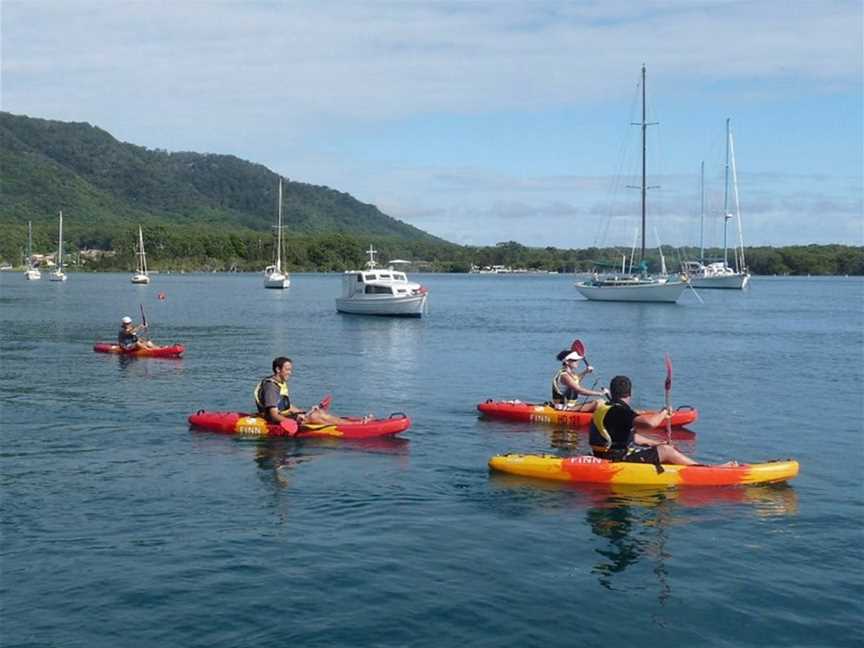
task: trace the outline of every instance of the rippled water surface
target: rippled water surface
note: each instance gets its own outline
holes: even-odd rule
[[[566,276],[420,276],[430,290],[430,313],[421,321],[337,315],[333,306],[341,278],[335,275],[295,275],[288,291],[266,291],[259,275],[157,275],[149,287],[132,286],[125,275],[70,275],[68,283],[26,282],[18,272],[0,275],[2,540],[0,642],[4,646],[482,646],[575,645],[862,646],[864,395],[864,282],[849,278],[755,278],[747,292],[703,291],[704,306],[690,293],[677,306],[583,302]],[[665,351],[674,361],[673,402],[697,406],[701,417],[679,447],[705,461],[798,458],[802,474],[790,484],[750,488],[616,491],[606,487],[560,485],[489,475],[488,457],[506,451],[572,453],[586,450],[586,433],[478,419],[474,405],[488,398],[546,399],[557,352],[579,336],[602,382],[621,372],[633,377],[637,405],[662,405]],[[351,414],[407,412],[415,423],[402,438],[366,442],[242,440],[188,430],[185,416],[198,409],[249,409],[254,382],[283,354],[294,358],[293,397],[306,406],[331,392],[335,412]],[[93,341],[113,338],[121,315],[138,316],[142,304],[156,341],[187,344],[183,360],[125,359],[92,353]]]

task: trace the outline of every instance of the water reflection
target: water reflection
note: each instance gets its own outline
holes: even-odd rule
[[[373,371],[383,363],[393,372],[410,371],[416,370],[418,355],[424,344],[425,325],[420,318],[399,318],[341,314],[338,327],[341,339],[351,340],[351,347],[368,366],[362,368],[366,371]]]

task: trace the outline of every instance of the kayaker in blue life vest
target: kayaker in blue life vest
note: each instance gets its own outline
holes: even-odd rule
[[[125,351],[133,351],[145,349],[155,349],[159,347],[149,340],[141,340],[136,333],[147,327],[141,326],[134,326],[131,317],[125,315],[121,320],[121,326],[118,335],[118,345]]]
[[[696,461],[683,454],[666,441],[658,441],[637,432],[638,428],[650,430],[659,426],[671,413],[666,408],[651,414],[643,414],[632,409],[630,405],[632,390],[631,380],[626,376],[616,376],[610,381],[610,400],[600,404],[595,411],[590,428],[589,440],[594,456],[605,459],[634,463],[692,465],[699,465]],[[729,466],[738,465],[735,461],[720,465]]]
[[[587,400],[582,403],[577,402],[583,397],[598,397],[603,399],[607,394],[606,390],[597,391],[585,388],[581,384],[581,380],[589,373],[593,372],[593,367],[587,364],[583,371],[578,371],[579,364],[585,358],[576,351],[563,350],[556,357],[563,364],[552,378],[552,404],[557,409],[591,412],[595,410],[600,400]]]
[[[284,421],[291,419],[295,420],[299,425],[306,424],[332,424],[347,423],[351,421],[329,414],[318,405],[306,410],[291,404],[288,381],[293,372],[293,361],[289,358],[280,356],[273,360],[272,365],[273,375],[263,378],[256,386],[254,393],[255,402],[258,412],[271,423],[280,424]]]

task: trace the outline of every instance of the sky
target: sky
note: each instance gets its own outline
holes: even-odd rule
[[[190,1],[0,0],[0,109],[16,114],[96,125],[121,140],[154,149],[229,154],[264,165],[287,178],[342,190],[398,219],[453,242],[483,246],[511,240],[535,247],[631,246],[640,218],[640,191],[626,188],[641,183],[640,100],[640,67],[646,65],[648,120],[659,124],[647,128],[648,242],[677,246],[722,245],[726,118],[731,118],[742,236],[746,245],[864,244],[864,55],[861,1],[608,0],[579,2],[509,1]]]

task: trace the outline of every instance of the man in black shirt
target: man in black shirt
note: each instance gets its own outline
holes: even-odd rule
[[[666,442],[657,441],[637,432],[635,428],[640,427],[650,430],[659,426],[666,416],[672,415],[665,408],[653,414],[640,414],[630,407],[632,387],[630,379],[626,376],[616,376],[610,383],[610,401],[597,406],[590,430],[590,442],[594,455],[600,458],[634,463],[694,465],[699,463],[685,455]]]

